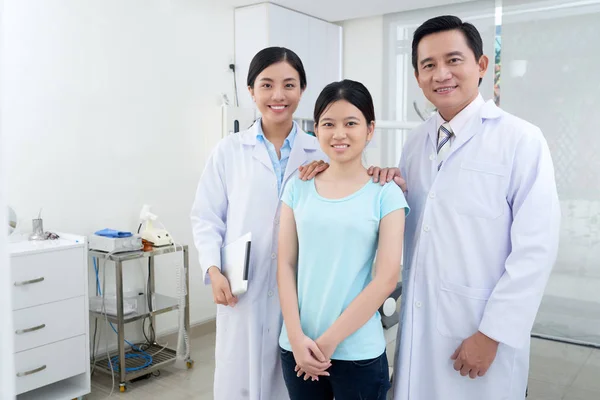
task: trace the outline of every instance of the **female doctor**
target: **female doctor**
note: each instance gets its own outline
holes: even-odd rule
[[[212,285],[214,300],[217,304],[214,396],[216,400],[248,399],[253,400],[280,400],[289,398],[282,374],[278,340],[282,324],[276,276],[277,268],[277,243],[280,213],[280,197],[286,184],[304,164],[327,159],[320,149],[317,139],[303,132],[292,119],[307,83],[303,64],[297,55],[287,48],[272,47],[261,50],[251,62],[247,79],[248,89],[262,116],[248,130],[223,138],[210,155],[199,183],[191,216],[195,244],[198,250],[205,283]],[[248,232],[252,233],[251,255],[248,276],[248,291],[237,298],[232,296],[229,283],[222,273],[220,251],[222,245],[235,241]]]

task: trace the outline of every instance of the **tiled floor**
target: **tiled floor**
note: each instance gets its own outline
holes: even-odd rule
[[[528,400],[600,400],[600,350],[535,339],[532,344],[529,395]],[[206,400],[212,399],[212,382],[214,363],[214,333],[206,333],[191,339],[192,354],[195,364],[193,369],[171,367],[161,371],[160,377],[130,384],[125,393],[118,393],[118,383],[113,394],[114,398],[138,400],[156,400],[160,399],[177,400],[189,399]],[[107,398],[111,390],[111,378],[105,375],[97,374],[92,379],[92,393],[85,399],[96,400]],[[391,331],[386,335],[389,339],[388,352],[390,365],[393,361],[394,342],[395,332]]]

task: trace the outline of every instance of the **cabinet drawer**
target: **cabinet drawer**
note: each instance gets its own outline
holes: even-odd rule
[[[83,296],[75,298],[20,310],[13,312],[14,320],[15,342],[15,352],[19,352],[80,335],[85,334],[86,330],[85,321],[85,299]]]
[[[69,249],[12,257],[11,261],[13,310],[16,310],[84,295],[85,275],[85,256],[82,248]]]
[[[25,351],[15,354],[16,389],[19,394],[86,372],[86,336],[82,335],[74,338]]]

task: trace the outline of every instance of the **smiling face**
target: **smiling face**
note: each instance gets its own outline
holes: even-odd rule
[[[303,90],[301,89],[299,73],[288,62],[282,61],[271,65],[263,70],[256,78],[253,87],[248,88],[262,116],[264,122],[279,124],[291,122],[294,113],[298,106]]]
[[[339,100],[329,105],[322,114],[317,124],[315,124],[315,132],[322,150],[329,158],[331,162],[344,163],[352,162],[361,159],[362,154],[368,142],[372,139],[374,128],[374,122],[367,123],[364,115],[356,106],[345,100]]]
[[[444,119],[448,122],[476,98],[479,92],[479,81],[485,74],[488,64],[488,59],[484,54],[479,60],[475,59],[474,53],[468,45],[465,35],[460,30],[450,30],[427,35],[418,44],[417,68],[415,73],[419,86],[428,100],[435,105]]]

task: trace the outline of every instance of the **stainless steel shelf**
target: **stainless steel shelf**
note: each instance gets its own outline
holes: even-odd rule
[[[189,246],[185,245],[181,245],[173,246],[171,245],[162,247],[154,248],[150,251],[144,251],[140,250],[138,251],[126,252],[114,254],[110,254],[105,252],[94,250],[90,250],[88,255],[102,259],[107,259],[111,261],[127,261],[136,259],[147,258],[165,254],[173,253],[177,251],[183,251],[187,252]]]
[[[147,252],[141,251],[113,254],[93,250],[89,250],[89,256],[104,260],[101,264],[103,268],[112,268],[112,265],[107,266],[105,260],[114,261],[116,294],[116,309],[117,315],[106,315],[107,319],[115,324],[118,337],[118,348],[115,354],[119,361],[119,365],[126,366],[114,372],[119,381],[120,391],[125,392],[127,383],[136,378],[173,363],[175,359],[175,351],[166,348],[157,353],[161,348],[154,345],[147,351],[153,358],[153,363],[141,370],[127,372],[127,368],[141,367],[144,362],[136,358],[126,358],[126,353],[132,353],[131,349],[125,351],[125,324],[140,320],[146,317],[150,318],[155,329],[156,325],[155,317],[160,314],[179,309],[178,299],[162,295],[156,293],[154,267],[155,256],[178,252],[183,252],[183,268],[185,272],[185,284],[187,288],[185,296],[184,321],[185,328],[189,333],[190,327],[189,302],[189,261],[188,246],[184,245],[159,247]],[[123,290],[123,269],[126,261],[148,258],[148,292],[153,300],[149,308],[146,294],[137,296],[137,311],[131,314],[124,315],[123,310],[124,297]],[[103,358],[94,363],[96,369],[105,372],[112,373],[108,358]],[[104,319],[104,314],[100,312],[89,310],[92,317]],[[188,357],[186,363],[188,368],[192,368],[194,363],[192,359]]]
[[[126,370],[128,368],[138,368],[144,365],[145,360],[138,358],[125,358],[125,381],[129,381],[141,376],[145,375],[157,369],[172,365],[176,360],[176,351],[169,348],[163,348],[157,345],[151,345],[145,352],[151,356],[153,360],[152,364],[140,370],[128,372]],[[95,367],[94,371],[98,371],[109,374],[112,374],[111,368],[107,357],[105,356],[94,363]],[[131,349],[130,349],[124,354],[142,354]],[[113,365],[116,374],[121,372],[117,365]],[[117,356],[117,354],[112,354],[111,358]]]
[[[137,321],[147,317],[151,317],[165,313],[170,311],[179,309],[178,300],[179,299],[163,295],[157,294],[153,295],[153,301],[151,309],[148,308],[148,300],[146,294],[137,296],[137,311],[133,313],[124,315],[123,320],[124,323],[129,323]],[[118,323],[119,321],[117,315],[105,314],[109,322]],[[89,310],[91,316],[105,318],[103,313]]]

